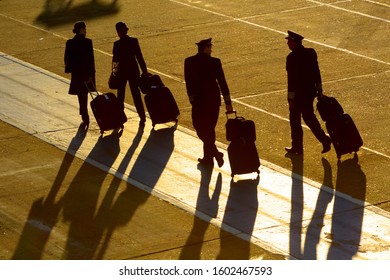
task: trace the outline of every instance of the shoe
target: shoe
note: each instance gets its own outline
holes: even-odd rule
[[[223,155],[224,157],[223,153],[220,152],[219,151],[215,157],[219,167],[222,167],[224,163]]]
[[[331,143],[332,143],[329,137],[328,136],[328,140],[325,142],[321,144],[323,144],[323,148],[322,152],[323,154],[329,152],[331,149]]]
[[[212,159],[204,158],[198,158],[198,162],[203,165],[210,166],[211,166],[215,163],[213,163],[213,159],[211,158]]]
[[[289,153],[299,155],[303,154],[303,149],[297,149],[293,147],[285,147],[285,150]]]

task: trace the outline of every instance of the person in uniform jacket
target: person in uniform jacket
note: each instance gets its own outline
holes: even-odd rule
[[[69,94],[78,96],[79,106],[79,112],[81,116],[83,124],[87,129],[89,125],[88,104],[88,90],[85,83],[90,83],[95,81],[95,69],[94,54],[92,40],[86,37],[86,24],[80,21],[75,23],[73,31],[75,35],[72,39],[67,40],[65,48],[64,58],[65,66],[65,73],[71,73],[71,80],[69,90]]]
[[[120,40],[114,41],[113,52],[113,70],[118,79],[118,85],[117,96],[124,109],[125,91],[127,81],[129,81],[129,85],[136,110],[140,118],[140,124],[143,125],[146,120],[145,111],[139,87],[140,73],[140,67],[143,75],[149,75],[141,50],[138,39],[127,35],[128,29],[125,23],[119,21],[116,25],[116,30]]]
[[[201,164],[212,165],[214,157],[220,167],[224,164],[223,153],[219,152],[215,144],[216,138],[215,129],[218,119],[221,102],[221,91],[226,107],[226,112],[233,111],[229,89],[225,77],[220,59],[211,57],[212,47],[211,38],[197,42],[198,52],[196,55],[186,58],[184,64],[184,73],[187,92],[192,108],[192,118],[193,124],[198,136],[203,142],[203,158],[197,159]]]
[[[322,81],[317,59],[317,55],[314,49],[310,48],[306,48],[301,44],[304,37],[288,30],[287,43],[291,51],[286,60],[289,112],[292,143],[292,147],[286,147],[285,149],[288,153],[299,154],[303,154],[303,130],[301,124],[301,117],[303,119],[318,140],[322,143],[323,147],[322,153],[328,152],[331,148],[331,140],[324,132],[314,112],[313,103],[316,96],[322,95]]]

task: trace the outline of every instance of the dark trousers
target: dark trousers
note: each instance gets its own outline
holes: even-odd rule
[[[301,117],[310,129],[316,138],[322,143],[326,143],[328,140],[328,138],[321,126],[315,114],[314,115],[313,103],[314,99],[304,99],[306,100],[293,101],[293,108],[290,107],[290,123],[292,143],[292,147],[299,149],[303,149],[303,131],[301,123]]]
[[[219,114],[219,106],[205,106],[193,105],[192,110],[192,115],[193,125],[196,131],[198,136],[203,143],[203,151],[205,159],[211,159],[215,157],[218,152],[217,148],[215,144],[216,138],[215,128],[218,120]]]
[[[126,85],[128,81],[133,100],[137,112],[139,116],[142,121],[145,121],[146,118],[145,111],[139,86],[139,78],[135,78],[131,77],[133,78],[128,78],[120,79],[118,86],[117,95],[118,100],[122,106],[122,109],[124,109],[125,91]]]
[[[83,122],[88,123],[89,123],[88,105],[88,92],[83,92],[76,95],[78,96],[79,108],[79,114],[81,115],[82,119]]]

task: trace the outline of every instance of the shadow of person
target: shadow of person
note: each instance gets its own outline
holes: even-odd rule
[[[111,238],[116,228],[129,222],[136,209],[134,206],[141,202],[135,202],[135,199],[132,193],[133,188],[128,186],[126,190],[120,194],[115,202],[114,199],[121,183],[123,182],[122,178],[142,138],[144,131],[144,126],[139,126],[138,130],[129,148],[118,167],[109,186],[95,217],[95,222],[98,227],[102,229],[105,233],[104,239],[100,248],[96,255],[96,259],[103,259]]]
[[[57,200],[57,196],[60,189],[63,185],[66,177],[74,161],[76,152],[78,151],[84,140],[86,135],[84,129],[81,125],[75,135],[71,140],[49,192],[46,198],[42,197],[33,202],[31,209],[27,218],[18,243],[13,255],[11,259],[18,259],[35,260],[42,259],[43,254],[51,233],[59,218],[59,214],[61,210],[61,200]]]
[[[213,166],[205,166],[198,163],[198,169],[201,173],[201,177],[196,206],[196,212],[194,218],[193,226],[185,245],[182,250],[179,259],[193,260],[197,260],[201,259],[201,252],[206,233],[210,225],[210,221],[217,216],[219,207],[218,202],[222,187],[222,176],[219,172],[216,183],[210,198],[210,185],[213,172]],[[198,217],[202,215],[202,219]]]
[[[250,236],[252,235],[257,216],[258,208],[258,195],[257,190],[261,176],[257,176],[256,179],[240,180],[236,182],[232,179],[230,185],[230,189],[222,223]],[[250,259],[250,243],[243,240],[237,240],[233,243],[231,236],[224,236],[225,232],[221,229],[220,251],[217,259]]]
[[[338,163],[338,169],[336,183],[336,192],[345,193],[351,195],[363,203],[360,205],[347,200],[338,195],[335,196],[332,219],[331,231],[327,236],[331,243],[327,258],[333,260],[351,260],[358,252],[360,243],[364,211],[363,201],[364,203],[366,196],[366,176],[358,162],[358,158],[357,154],[352,158]]]
[[[139,154],[129,174],[130,178],[140,182],[149,187],[151,191],[155,186],[166,167],[174,149],[174,133],[176,129],[176,125],[168,128],[164,128],[157,130],[152,129],[147,140]]]
[[[85,20],[111,15],[119,12],[119,7],[117,4],[118,0],[112,0],[111,2],[105,1],[93,0],[79,4],[75,6],[74,2],[71,0],[46,0],[45,4],[42,11],[35,20],[36,22],[45,24],[48,27],[61,25],[64,24],[73,23],[81,19]]]
[[[303,254],[303,258],[307,260],[313,260],[317,259],[317,247],[320,241],[322,228],[323,228],[325,215],[329,204],[332,200],[334,195],[334,191],[332,170],[330,163],[324,158],[322,158],[322,162],[324,170],[324,174],[323,183],[320,190],[314,211],[310,222],[308,226],[306,234]]]
[[[139,206],[146,202],[151,193],[141,191],[128,183],[125,190],[120,193],[116,199],[114,198],[119,187],[122,182],[122,178],[137,147],[138,147],[144,131],[142,126],[140,126],[137,134],[131,146],[121,162],[116,175],[112,180],[96,216],[94,221],[99,230],[100,237],[96,239],[102,241],[100,248],[96,253],[96,259],[103,259],[107,251],[112,236],[117,228],[129,223]],[[174,148],[174,135],[177,126],[168,128],[156,130],[151,130],[148,138],[138,156],[132,168],[129,172],[129,177],[149,187],[149,192],[154,188],[165,168]],[[95,245],[99,245],[96,241]]]
[[[302,242],[302,224],[304,205],[303,178],[303,155],[286,154],[285,158],[286,157],[290,159],[292,164],[292,172],[291,176],[292,180],[291,193],[291,209],[290,220],[289,243],[289,254],[295,258],[302,259],[303,255],[301,250]]]
[[[70,184],[68,189],[62,198],[63,214],[64,221],[70,223],[68,236],[66,244],[64,259],[93,259],[97,247],[102,237],[103,229],[101,225],[95,223],[95,214],[98,204],[99,195],[103,185],[107,176],[107,172],[95,169],[97,168],[88,162],[93,161],[103,164],[106,168],[110,168],[115,161],[120,151],[119,142],[120,135],[114,131],[112,134],[104,137],[100,136],[97,142],[78,171]]]

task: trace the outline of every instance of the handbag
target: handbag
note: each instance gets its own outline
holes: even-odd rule
[[[108,83],[110,89],[118,89],[118,77],[112,72],[111,72]]]

